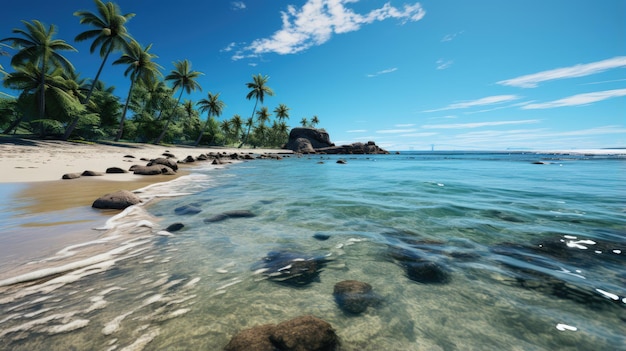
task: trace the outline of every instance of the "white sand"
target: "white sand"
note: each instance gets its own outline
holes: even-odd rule
[[[133,164],[145,165],[146,161],[140,161],[141,158],[152,159],[159,157],[166,151],[173,154],[180,160],[190,155],[196,157],[201,154],[210,152],[247,153],[251,152],[255,154],[285,152],[290,151],[275,149],[254,149],[186,147],[143,144],[125,144],[119,143],[119,146],[53,141],[19,140],[0,140],[0,163],[3,169],[0,175],[0,183],[21,183],[59,180],[65,173],[81,173],[86,170],[104,172],[110,167],[119,167],[126,170]],[[124,174],[109,174],[105,176],[107,180],[137,180],[137,176],[130,173]],[[126,155],[131,155],[136,158],[125,158]]]

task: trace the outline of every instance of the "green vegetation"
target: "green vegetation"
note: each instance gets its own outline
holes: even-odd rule
[[[62,51],[77,51],[73,46],[61,39],[55,38],[57,31],[56,25],[47,26],[38,20],[22,21],[23,27],[13,29],[14,36],[0,40],[0,55],[11,57],[11,67],[0,67],[0,76],[3,86],[17,92],[17,98],[0,92],[0,130],[4,134],[16,134],[66,140],[121,140],[139,142],[169,143],[249,146],[254,147],[280,147],[288,140],[289,128],[286,123],[290,108],[281,103],[273,110],[274,120],[268,107],[263,106],[265,96],[274,96],[274,91],[268,86],[269,76],[260,74],[252,76],[252,82],[246,83],[249,90],[246,99],[255,101],[252,113],[245,121],[237,113],[229,119],[218,121],[226,105],[220,98],[220,93],[208,93],[207,97],[195,103],[189,100],[183,100],[183,92],[203,91],[196,79],[204,73],[191,70],[191,61],[184,59],[173,63],[174,68],[165,78],[162,73],[163,67],[154,61],[159,57],[151,52],[152,44],[142,47],[127,30],[126,23],[134,17],[134,13],[123,14],[117,3],[94,0],[97,12],[83,10],[74,12],[80,23],[90,27],[75,37],[76,42],[91,40],[90,53],[98,52],[102,60],[93,79],[81,78],[70,61],[62,55]],[[111,64],[125,66],[124,76],[129,78],[129,90],[124,100],[115,94],[115,87],[107,85],[99,78],[111,56],[120,54]],[[315,115],[310,122],[304,117],[301,123],[305,126],[315,126],[319,121]],[[207,118],[204,122],[199,118],[204,112]]]

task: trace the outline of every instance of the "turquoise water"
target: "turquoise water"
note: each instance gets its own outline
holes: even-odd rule
[[[626,157],[620,156],[456,153],[403,153],[396,155],[334,157],[291,157],[280,160],[258,160],[230,165],[222,169],[198,167],[191,175],[140,192],[149,204],[132,208],[103,224],[93,240],[32,264],[36,273],[25,273],[15,281],[47,278],[0,287],[0,344],[9,350],[221,350],[236,332],[260,324],[275,323],[310,313],[331,323],[342,341],[341,350],[614,350],[626,348]],[[296,257],[320,259],[322,269],[308,281],[295,285],[269,279],[266,256],[285,251]],[[377,300],[359,315],[344,313],[333,299],[333,285],[349,278],[371,284]],[[230,211],[247,211],[255,217],[233,217],[218,221],[205,220]],[[425,262],[438,269],[437,277],[423,276],[414,268]],[[184,223],[184,229],[171,233],[163,230],[174,222]],[[183,205],[202,211],[195,214],[176,214]]]

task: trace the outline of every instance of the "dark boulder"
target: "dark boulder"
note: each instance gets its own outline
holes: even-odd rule
[[[81,173],[67,173],[62,176],[62,179],[68,180],[71,179],[76,179],[81,177]]]
[[[270,337],[270,339],[277,349],[283,351],[333,351],[337,349],[339,345],[339,339],[331,325],[325,321],[310,315],[306,315],[283,322],[277,325]]]
[[[275,328],[275,325],[269,324],[265,325],[262,325],[241,331],[233,337],[223,350],[225,351],[276,351],[277,349],[270,340],[271,335]]]
[[[333,294],[336,302],[340,309],[348,313],[357,314],[364,312],[368,306],[373,305],[378,300],[375,294],[373,293],[371,285],[367,283],[354,280],[347,280],[335,284]]]
[[[126,190],[121,190],[116,192],[104,195],[93,202],[92,207],[102,209],[124,209],[132,205],[138,204],[142,201],[138,196],[131,192]]]
[[[204,220],[205,223],[210,223],[217,222],[232,218],[248,218],[253,217],[256,215],[250,211],[246,210],[234,210],[232,211],[227,211],[213,216],[205,219]]]
[[[313,235],[313,238],[320,241],[324,241],[329,239],[330,237],[330,235],[321,233],[317,233]]]
[[[117,167],[108,167],[106,171],[107,174],[114,174],[127,173],[127,171],[121,168]]]
[[[105,175],[101,172],[98,172],[90,170],[86,170],[80,175],[83,176],[102,176]]]
[[[189,155],[184,159],[184,163],[192,163],[196,161],[193,156]]]
[[[168,226],[165,230],[169,232],[175,232],[181,230],[183,227],[184,229],[184,224],[179,222],[175,223],[174,223]]]
[[[138,175],[158,175],[162,174],[169,175],[174,175],[177,173],[169,167],[164,165],[154,164],[155,165],[145,166],[135,165],[131,166],[129,170]]]
[[[335,146],[330,140],[329,134],[324,129],[320,129],[303,127],[293,128],[290,132],[288,141],[284,148],[289,149],[295,152],[308,153],[312,153],[316,151],[313,149]]]
[[[334,351],[338,349],[339,343],[339,339],[331,325],[323,320],[310,315],[306,315],[274,325],[270,324],[262,325],[241,331],[233,337],[223,350],[227,351]]]
[[[147,165],[147,166],[158,165],[163,165],[168,167],[175,171],[179,168],[177,162],[171,159],[167,158],[157,158],[155,159],[150,161]]]

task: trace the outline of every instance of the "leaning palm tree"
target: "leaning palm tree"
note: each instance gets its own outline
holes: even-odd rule
[[[266,93],[269,96],[273,96],[274,94],[273,90],[268,86],[266,84],[269,79],[269,76],[263,76],[260,74],[255,75],[257,76],[253,76],[253,81],[246,84],[249,89],[251,89],[249,93],[247,94],[246,99],[251,100],[249,99],[255,98],[255,103],[252,114],[250,119],[253,119],[256,111],[257,105],[260,100],[262,104]],[[251,126],[249,126],[245,138],[239,146],[240,149],[247,141],[250,131]]]
[[[175,107],[167,120],[161,133],[158,138],[154,142],[154,144],[159,144],[166,133],[176,108],[179,104],[182,97],[182,93],[186,91],[188,94],[197,89],[201,91],[201,87],[196,79],[204,73],[191,70],[191,63],[186,59],[183,61],[174,62],[175,69],[170,72],[165,78],[166,81],[172,81],[173,92],[180,88],[180,93]]]
[[[97,14],[87,11],[78,11],[73,14],[80,18],[80,24],[87,24],[96,28],[78,34],[74,40],[78,42],[94,38],[89,52],[92,53],[100,46],[100,57],[102,57],[102,61],[96,75],[84,100],[86,105],[89,101],[103,69],[110,54],[115,51],[123,49],[131,38],[125,26],[126,21],[135,16],[134,12],[122,15],[119,6],[113,2],[104,3],[100,0],[94,0],[98,11]],[[68,138],[78,123],[78,118],[75,118],[69,125],[66,130],[64,135],[64,139]]]
[[[0,40],[0,42],[11,42],[13,47],[20,49],[12,58],[11,63],[12,67],[19,67],[29,62],[37,66],[40,72],[40,79],[38,101],[39,119],[45,119],[45,99],[46,73],[53,67],[60,67],[69,71],[73,71],[73,67],[69,60],[63,56],[58,52],[63,50],[70,51],[77,51],[75,48],[63,40],[53,38],[57,32],[56,26],[52,25],[46,28],[44,24],[34,19],[32,23],[27,21],[22,21],[27,30],[17,28],[13,29],[13,33],[22,35],[24,37],[11,37]]]
[[[306,117],[303,117],[300,122],[300,123],[302,126],[303,127],[307,127],[308,123],[308,121]]]
[[[286,106],[287,105],[281,103],[279,106],[274,109],[274,112],[279,122],[283,122],[284,120],[289,118],[289,112],[290,108]]]
[[[200,133],[194,145],[195,147],[199,144],[212,116],[219,117],[223,110],[226,105],[223,101],[219,99],[220,93],[214,94],[208,92],[207,98],[201,100],[195,105],[200,106],[200,112],[207,112],[207,120],[206,122],[200,131]]]
[[[125,76],[130,76],[131,83],[125,105],[121,116],[118,130],[115,141],[119,141],[122,137],[126,115],[134,86],[137,82],[142,81],[148,84],[156,80],[158,76],[162,76],[160,71],[162,67],[151,60],[158,57],[148,52],[152,48],[152,43],[143,49],[137,41],[131,40],[125,53],[117,60],[112,64],[126,64],[128,66],[124,73]]]

